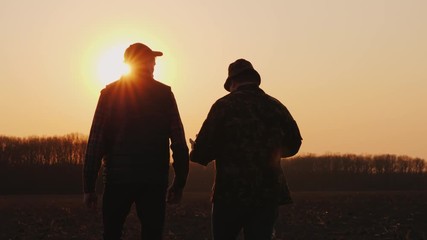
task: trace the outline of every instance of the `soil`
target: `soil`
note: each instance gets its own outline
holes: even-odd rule
[[[294,203],[280,207],[280,214],[276,224],[275,235],[275,240],[294,239],[332,239],[336,240],[345,239],[414,239],[427,240],[427,191],[402,191],[398,192],[293,192]],[[27,240],[38,239],[61,240],[79,239],[96,240],[101,239],[102,230],[101,211],[88,211],[82,204],[82,196],[78,195],[9,195],[0,197],[0,240]],[[164,236],[164,240],[211,240],[210,223],[210,210],[209,193],[185,193],[183,201],[179,206],[168,206]],[[126,220],[123,240],[137,240],[139,236],[140,227],[134,208]]]

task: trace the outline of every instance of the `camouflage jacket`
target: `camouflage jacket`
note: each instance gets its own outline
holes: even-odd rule
[[[283,204],[290,203],[291,199],[284,174],[281,165],[281,157],[290,156],[285,152],[288,136],[292,131],[296,132],[297,140],[301,145],[301,138],[297,124],[285,106],[255,85],[247,85],[242,87],[218,100],[213,105],[195,141],[190,157],[191,161],[204,165],[215,160],[216,174],[212,198],[213,202],[219,202],[234,203],[246,205]]]

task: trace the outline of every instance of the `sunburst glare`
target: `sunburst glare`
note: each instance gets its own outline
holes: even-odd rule
[[[101,84],[106,85],[118,79],[123,75],[129,74],[130,70],[130,66],[123,62],[123,51],[124,51],[122,47],[118,46],[119,47],[114,47],[107,50],[101,54],[98,61],[97,72],[97,77]]]

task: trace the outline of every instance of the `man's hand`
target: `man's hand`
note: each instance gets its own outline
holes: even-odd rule
[[[94,192],[92,193],[84,193],[84,204],[90,209],[95,210],[97,209],[97,205],[98,197],[96,193]]]
[[[191,150],[194,150],[195,141],[194,140],[190,138],[189,141],[191,146]]]
[[[166,200],[168,204],[179,204],[181,202],[183,193],[183,189],[179,189],[173,186],[171,186],[168,190],[167,196],[167,200]]]

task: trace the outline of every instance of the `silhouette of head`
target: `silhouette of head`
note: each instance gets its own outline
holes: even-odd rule
[[[125,50],[124,57],[125,62],[129,64],[142,63],[153,60],[155,57],[164,55],[163,54],[163,53],[158,51],[154,51],[144,44],[140,43],[135,43],[131,45]]]
[[[230,88],[233,81],[239,83],[243,82],[248,83],[252,83],[260,86],[261,78],[258,72],[254,69],[252,64],[248,61],[244,59],[239,59],[229,65],[228,72],[228,78],[227,78],[225,83],[224,84],[224,88],[228,91],[230,91]]]
[[[163,53],[158,51],[154,51],[144,44],[140,43],[134,43],[128,47],[125,51],[124,56],[124,61],[130,66],[132,75],[136,76],[145,75],[153,76],[154,69],[155,63],[155,57],[164,55]]]

